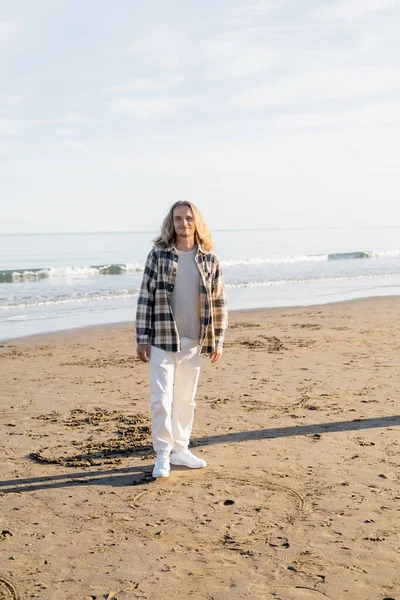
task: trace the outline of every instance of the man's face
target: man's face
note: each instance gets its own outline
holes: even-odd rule
[[[186,206],[179,206],[174,209],[173,214],[173,221],[175,233],[177,236],[184,237],[190,237],[194,236],[195,230],[195,223],[193,215],[190,207]]]

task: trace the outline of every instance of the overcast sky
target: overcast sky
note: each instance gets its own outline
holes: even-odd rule
[[[36,232],[156,230],[170,204],[181,198],[196,202],[212,228],[400,225],[400,0],[269,0],[257,1],[217,0],[118,0],[113,2],[102,0],[0,0],[0,155],[1,233]]]

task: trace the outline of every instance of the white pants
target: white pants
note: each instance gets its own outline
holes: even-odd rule
[[[156,453],[186,450],[188,446],[193,424],[195,404],[195,397],[201,366],[201,349],[197,341],[182,337],[181,342],[181,352],[168,352],[151,345],[150,352],[150,381],[153,447]]]

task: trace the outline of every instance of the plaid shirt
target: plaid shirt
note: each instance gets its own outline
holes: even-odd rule
[[[176,352],[180,350],[180,340],[178,331],[171,308],[171,299],[174,288],[178,264],[178,253],[175,247],[164,249],[153,247],[147,258],[137,304],[136,323],[137,344],[150,344],[167,351]],[[216,346],[222,346],[227,322],[227,314],[225,296],[224,283],[218,259],[215,253],[211,251],[205,251],[198,245],[195,258],[200,274],[200,339],[201,353],[209,353],[214,352]]]

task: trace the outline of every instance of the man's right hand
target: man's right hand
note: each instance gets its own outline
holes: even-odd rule
[[[137,344],[137,355],[139,359],[143,362],[149,362],[150,356],[150,345],[148,344]]]

